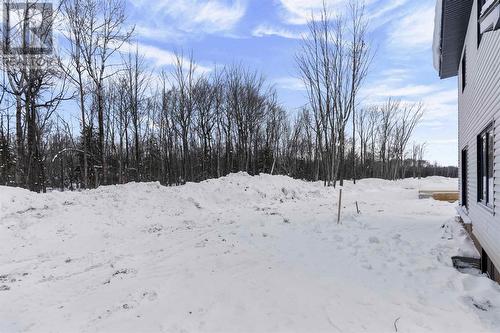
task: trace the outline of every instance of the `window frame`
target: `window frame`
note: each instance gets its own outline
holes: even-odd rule
[[[469,193],[468,194],[469,186],[469,159],[469,150],[468,145],[462,149],[461,154],[461,173],[460,177],[461,187],[461,206],[468,209],[469,205],[469,199],[468,201]]]
[[[494,210],[494,198],[495,194],[494,187],[494,161],[495,155],[494,142],[495,138],[494,129],[494,124],[490,123],[477,137],[477,202],[490,210]],[[490,184],[491,177],[493,180],[493,184]],[[493,189],[489,187],[493,185]]]
[[[498,17],[500,14],[500,3],[498,0],[494,0],[491,4],[492,5],[485,8],[486,2],[483,0],[478,0],[478,5],[481,5],[481,11],[479,20],[479,24],[481,36],[486,33],[500,29],[500,18]],[[483,28],[483,23],[487,23]]]
[[[462,56],[461,65],[461,77],[462,91],[463,93],[467,85],[467,48],[465,48]]]

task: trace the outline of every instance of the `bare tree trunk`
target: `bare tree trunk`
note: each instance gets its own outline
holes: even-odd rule
[[[16,95],[16,163],[15,180],[17,186],[24,186],[25,181],[24,180],[24,163],[25,159],[24,152],[24,139],[22,122],[23,118],[23,109],[20,95]]]

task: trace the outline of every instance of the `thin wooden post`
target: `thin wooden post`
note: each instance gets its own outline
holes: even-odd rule
[[[337,224],[340,224],[341,213],[342,199],[342,187],[340,187],[339,191],[339,195],[338,212],[338,217]]]
[[[60,172],[61,187],[61,191],[64,192],[64,164],[63,159],[61,156],[60,162],[61,174]]]

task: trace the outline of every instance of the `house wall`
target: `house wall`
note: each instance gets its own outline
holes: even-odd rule
[[[462,93],[462,67],[459,68],[458,82],[459,90],[459,157],[463,148],[468,147],[468,214],[473,224],[473,233],[496,267],[500,269],[500,30],[484,33],[478,50],[477,43],[478,0],[475,0],[473,7],[465,42],[464,52],[466,52],[467,85]],[[494,187],[494,210],[489,210],[477,202],[477,137],[490,123],[493,123],[495,136]]]

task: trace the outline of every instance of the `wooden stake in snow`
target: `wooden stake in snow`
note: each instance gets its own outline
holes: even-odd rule
[[[358,203],[356,200],[356,206],[357,214],[359,215],[361,213],[359,209]]]
[[[340,221],[341,216],[341,212],[342,198],[342,187],[340,187],[339,190],[339,196],[338,211],[338,215],[337,224],[340,224],[341,220]]]

